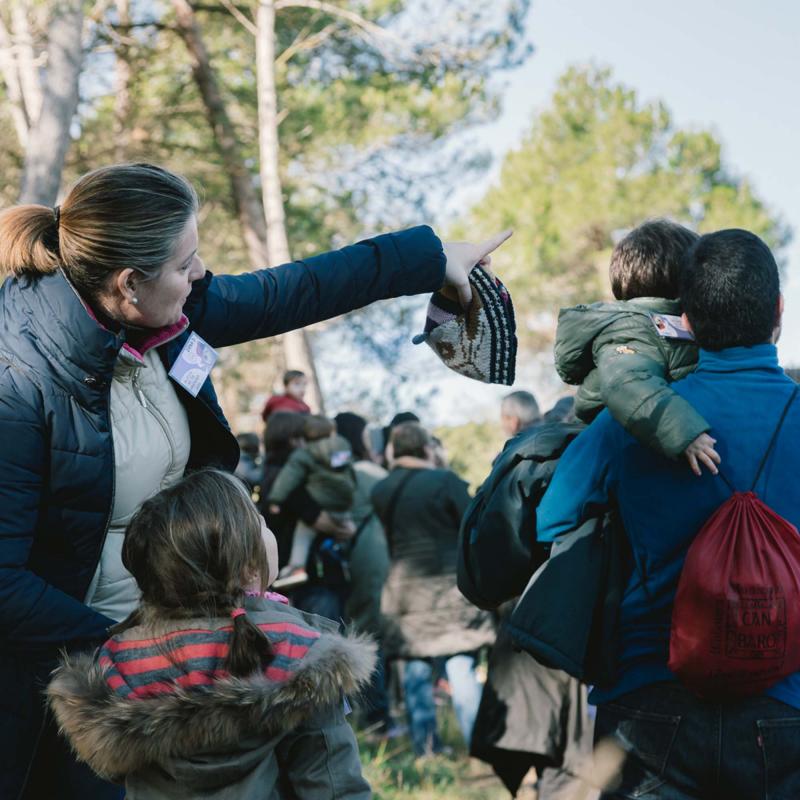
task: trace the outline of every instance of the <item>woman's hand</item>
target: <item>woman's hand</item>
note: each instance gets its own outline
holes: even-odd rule
[[[479,264],[488,266],[490,260],[489,255],[508,239],[512,234],[513,230],[509,229],[478,244],[474,244],[467,242],[445,242],[443,247],[446,258],[446,269],[444,287],[450,287],[457,293],[460,304],[466,309],[470,304],[472,296],[468,278],[475,265]]]

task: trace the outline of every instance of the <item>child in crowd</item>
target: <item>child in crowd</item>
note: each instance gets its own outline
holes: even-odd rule
[[[311,414],[311,409],[303,400],[307,387],[307,376],[300,370],[288,370],[283,376],[284,394],[274,395],[269,398],[262,412],[262,419],[266,422],[272,413],[278,411],[285,411],[306,414]]]
[[[258,435],[248,432],[238,434],[236,438],[240,448],[240,458],[235,471],[235,475],[244,481],[252,493],[259,486],[263,478],[264,470],[260,453],[260,441]]]
[[[699,475],[703,464],[715,474],[720,460],[708,431],[710,426],[694,408],[669,387],[669,383],[685,376],[696,369],[698,353],[692,334],[682,323],[678,284],[684,258],[698,237],[683,226],[661,219],[646,222],[626,235],[613,250],[610,266],[610,280],[616,302],[603,302],[560,310],[555,348],[556,369],[565,382],[579,385],[574,408],[579,419],[589,422],[605,407],[624,428],[645,444],[673,459],[684,454],[694,472]]]
[[[241,483],[229,474],[207,469],[193,474],[146,502],[127,527],[123,550],[123,563],[136,579],[142,594],[140,606],[96,653],[65,657],[48,688],[48,698],[59,725],[77,754],[104,778],[125,783],[127,796],[139,800],[170,800],[299,797],[365,799],[371,794],[362,776],[356,739],[345,717],[345,697],[367,683],[374,664],[374,647],[362,639],[341,637],[331,622],[296,611],[266,590],[278,567],[275,541]]]
[[[270,514],[280,514],[280,507],[294,490],[303,486],[314,501],[344,527],[354,529],[350,513],[356,487],[356,479],[352,464],[353,458],[349,441],[337,434],[334,422],[323,416],[313,415],[305,419],[304,432],[305,446],[295,449],[271,486],[268,498]],[[307,579],[305,568],[311,545],[316,534],[314,530],[302,522],[298,522],[295,528],[289,563],[281,575],[283,586],[289,577],[292,583],[299,583]]]

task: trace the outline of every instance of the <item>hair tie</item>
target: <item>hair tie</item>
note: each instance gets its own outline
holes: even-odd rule
[[[236,620],[235,619],[240,616],[245,615],[245,609],[241,607],[237,607],[232,610],[230,615],[232,619]]]
[[[56,205],[53,209],[54,222],[57,229],[60,223],[60,215],[61,213],[59,205]]]

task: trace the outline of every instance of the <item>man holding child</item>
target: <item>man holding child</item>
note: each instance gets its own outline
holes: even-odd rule
[[[790,674],[760,695],[717,701],[702,700],[679,682],[667,666],[673,601],[689,545],[712,514],[732,495],[727,483],[743,492],[753,483],[785,407],[788,411],[755,489],[761,501],[795,526],[800,520],[796,446],[800,430],[800,402],[789,403],[795,386],[779,365],[776,347],[783,309],[777,265],[769,249],[757,236],[742,230],[722,230],[691,243],[678,280],[685,328],[692,331],[700,354],[695,372],[669,386],[672,393],[708,423],[713,455],[703,463],[710,468],[698,477],[680,461],[667,461],[637,428],[623,427],[607,409],[570,445],[538,510],[538,539],[548,541],[577,527],[591,507],[616,502],[634,554],[635,566],[621,605],[617,679],[612,685],[594,689],[590,700],[597,704],[596,739],[613,735],[628,752],[620,786],[606,798],[647,797],[680,800],[714,798],[800,797],[800,673]],[[618,351],[617,360],[637,359],[636,346]]]

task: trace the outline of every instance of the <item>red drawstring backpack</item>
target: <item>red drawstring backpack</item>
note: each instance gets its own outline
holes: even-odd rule
[[[798,393],[797,386],[784,409],[749,492],[739,492],[720,474],[733,493],[707,521],[690,546],[681,573],[673,608],[668,666],[688,688],[703,697],[732,697],[758,694],[800,668],[800,536],[796,527],[764,504],[754,492],[791,405]]]

